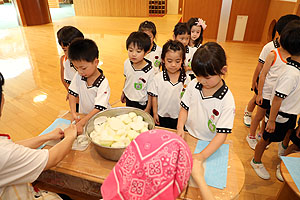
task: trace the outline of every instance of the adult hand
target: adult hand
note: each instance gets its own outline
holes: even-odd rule
[[[195,181],[198,182],[199,180],[200,179],[204,177],[204,173],[203,160],[200,160],[196,158],[194,158],[193,161],[192,176]]]
[[[75,139],[77,136],[77,130],[76,125],[72,124],[70,124],[70,126],[64,130],[64,137],[66,138],[70,137]]]
[[[63,130],[59,128],[55,128],[54,130],[48,133],[49,139],[50,140],[58,140],[62,138],[63,138],[64,134]]]

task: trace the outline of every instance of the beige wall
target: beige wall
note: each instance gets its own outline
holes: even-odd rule
[[[178,10],[179,0],[167,0],[167,14],[178,14]]]

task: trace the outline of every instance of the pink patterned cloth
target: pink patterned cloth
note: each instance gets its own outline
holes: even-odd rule
[[[151,130],[141,134],[134,140],[130,144],[126,149],[120,159],[111,172],[101,187],[101,192],[104,200],[145,200],[149,199],[164,200],[176,199],[186,186],[189,179],[192,168],[192,155],[186,142],[175,133],[163,130]]]

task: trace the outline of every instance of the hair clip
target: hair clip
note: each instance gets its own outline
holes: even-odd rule
[[[207,26],[205,21],[203,19],[199,18],[198,17],[198,22],[196,22],[197,27],[198,26],[200,26],[204,29],[202,30],[205,30]]]

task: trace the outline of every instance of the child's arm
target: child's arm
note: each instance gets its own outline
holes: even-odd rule
[[[270,113],[269,119],[266,126],[265,130],[270,133],[274,132],[275,128],[275,121],[279,110],[282,102],[283,100],[283,98],[281,98],[275,95],[272,102]]]
[[[217,133],[216,135],[210,142],[207,146],[207,147],[202,150],[199,154],[195,156],[197,159],[201,159],[205,160],[213,154],[225,141],[227,137],[227,134],[225,133]]]
[[[144,111],[148,112],[150,115],[152,104],[152,96],[148,95],[148,100],[147,105]]]
[[[83,128],[86,124],[90,118],[91,118],[96,114],[100,112],[100,110],[95,108],[93,110],[81,119],[76,123],[77,131],[78,134],[82,134],[83,132]]]
[[[257,86],[257,79],[261,70],[262,69],[264,64],[260,62],[259,61],[254,72],[252,79],[252,84],[251,89],[254,90]]]
[[[158,114],[157,112],[158,110],[157,97],[153,96],[152,99],[153,116],[155,124],[160,125]]]
[[[76,120],[74,121],[78,122],[79,121],[78,116],[76,110],[76,103],[77,101],[75,96],[71,95],[69,95],[69,104],[72,117],[72,121]]]
[[[64,86],[68,93],[68,90],[69,84],[66,83],[64,79],[64,69],[63,62],[64,56],[61,56],[60,60],[60,64],[61,70],[60,69],[61,74],[60,72],[61,83],[62,82]]]
[[[256,98],[256,103],[259,105],[261,105],[263,100],[262,93],[263,88],[265,81],[267,75],[276,58],[275,59],[275,55],[276,55],[274,51],[271,51],[268,55],[262,69],[261,70],[259,81],[257,89],[258,90],[258,94]]]
[[[121,98],[121,102],[124,103],[126,103],[126,99],[123,89],[122,91]],[[123,84],[123,88],[124,90],[126,79],[125,77],[124,86]]]
[[[185,134],[184,130],[184,126],[187,120],[188,112],[187,110],[182,107],[181,107],[178,118],[177,129],[177,134],[183,138],[184,138],[184,134]]]

